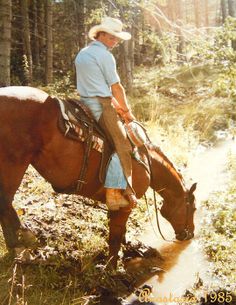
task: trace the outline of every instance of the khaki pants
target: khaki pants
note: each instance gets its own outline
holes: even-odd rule
[[[132,161],[131,159],[132,147],[129,141],[124,127],[116,111],[113,107],[111,103],[111,98],[100,98],[99,96],[99,100],[103,108],[102,117],[101,115],[100,121],[101,119],[106,130],[105,131],[112,140],[114,144],[117,153],[120,159],[121,164],[126,178],[129,186],[132,190]]]

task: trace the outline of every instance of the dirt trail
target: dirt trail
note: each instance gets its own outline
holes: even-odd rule
[[[160,272],[142,283],[141,286],[147,284],[153,286],[152,294],[153,298],[151,302],[146,303],[147,304],[165,304],[164,299],[167,300],[166,304],[176,304],[172,299],[181,297],[185,291],[195,283],[199,276],[202,280],[207,279],[207,275],[208,263],[201,250],[198,242],[199,232],[201,225],[201,220],[203,213],[201,209],[201,201],[207,199],[211,192],[219,190],[223,184],[227,181],[227,171],[226,166],[227,160],[227,156],[230,151],[236,154],[236,142],[232,140],[226,140],[214,147],[198,153],[192,160],[188,167],[188,174],[194,181],[198,182],[196,193],[197,205],[197,211],[195,219],[196,226],[195,237],[192,241],[183,242],[181,243],[166,242],[162,240],[159,234],[154,232],[151,225],[144,235],[140,237],[141,241],[157,249],[165,260],[157,262],[157,266],[162,268],[165,272]],[[174,235],[173,231],[168,222],[161,218],[161,227],[167,239],[172,239]],[[145,304],[139,302],[137,296],[131,295],[128,299],[130,305]],[[137,268],[144,262],[138,261],[134,261],[130,268]]]

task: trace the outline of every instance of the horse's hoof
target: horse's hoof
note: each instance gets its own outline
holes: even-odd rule
[[[33,259],[33,257],[30,252],[29,249],[28,249],[24,247],[16,247],[18,248],[14,248],[15,258],[15,260],[20,262],[23,263],[31,262]]]

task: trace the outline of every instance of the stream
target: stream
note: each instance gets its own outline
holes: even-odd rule
[[[169,242],[162,240],[157,230],[154,218],[152,225],[149,225],[147,229],[143,235],[139,237],[140,241],[158,250],[162,259],[157,258],[156,263],[152,261],[152,266],[146,261],[146,268],[150,268],[155,271],[159,269],[159,272],[154,272],[152,277],[142,279],[138,286],[142,288],[144,284],[153,287],[150,296],[149,294],[150,290],[143,288],[138,297],[134,294],[130,295],[127,300],[129,305],[148,304],[169,304],[167,305],[177,304],[182,299],[186,290],[195,284],[200,280],[210,280],[208,275],[209,263],[203,253],[199,241],[199,234],[201,226],[201,220],[204,213],[201,207],[201,202],[207,199],[212,192],[220,190],[222,186],[226,183],[228,178],[227,169],[227,161],[229,152],[236,154],[236,141],[231,139],[221,141],[214,147],[200,150],[188,165],[188,171],[187,176],[191,177],[192,181],[197,183],[197,189],[195,193],[197,210],[195,216],[195,237],[191,241],[181,242]],[[160,216],[160,224],[162,231],[167,239],[172,239],[174,235],[173,229],[167,221]],[[133,259],[127,267],[131,269],[137,269],[145,264],[144,259]]]

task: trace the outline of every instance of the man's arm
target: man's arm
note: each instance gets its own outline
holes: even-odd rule
[[[121,84],[122,83],[116,83],[112,85],[111,84],[111,89],[113,97],[114,97],[115,101],[113,101],[114,106],[119,114],[127,121],[131,121],[135,120],[135,118],[132,113],[129,107],[124,88]]]

